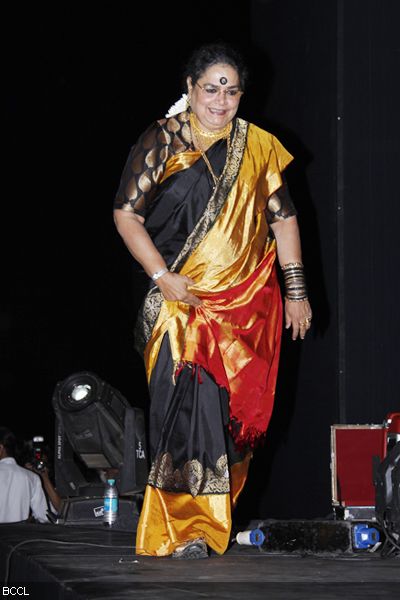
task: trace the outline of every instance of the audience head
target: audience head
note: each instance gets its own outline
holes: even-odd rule
[[[16,452],[17,442],[16,438],[12,431],[5,427],[0,427],[0,459],[7,457],[14,457]]]

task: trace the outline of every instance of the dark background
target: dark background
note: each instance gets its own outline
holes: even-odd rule
[[[399,217],[398,163],[399,159],[399,3],[395,0],[273,0],[230,3],[216,0],[203,2],[188,16],[187,3],[145,4],[102,3],[74,5],[62,2],[51,8],[9,8],[5,22],[7,42],[5,79],[6,185],[3,201],[3,283],[1,297],[1,422],[26,439],[42,433],[52,445],[54,419],[51,399],[56,383],[76,371],[91,370],[120,391],[133,405],[146,406],[147,396],[142,360],[133,348],[132,332],[137,304],[131,259],[112,223],[112,203],[130,146],[152,120],[162,117],[181,92],[180,74],[184,59],[200,42],[222,39],[238,44],[250,62],[252,81],[242,101],[239,115],[273,132],[296,158],[288,170],[289,186],[299,214],[307,276],[315,318],[312,332],[304,342],[292,342],[284,332],[276,405],[266,445],[256,453],[238,509],[239,517],[313,518],[331,513],[330,464],[330,425],[337,423],[381,423],[389,411],[400,410],[398,375]]]

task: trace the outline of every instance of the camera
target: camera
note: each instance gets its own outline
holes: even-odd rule
[[[41,436],[34,436],[32,439],[32,457],[31,461],[33,469],[36,471],[43,471],[46,467],[46,463],[44,457],[44,438]]]

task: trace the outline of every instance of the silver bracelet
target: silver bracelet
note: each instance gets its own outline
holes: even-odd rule
[[[151,277],[152,280],[155,281],[159,279],[161,277],[168,272],[169,272],[169,270],[168,268],[164,268],[154,273]]]

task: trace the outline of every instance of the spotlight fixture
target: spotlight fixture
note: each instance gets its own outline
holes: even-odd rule
[[[133,495],[143,491],[147,481],[148,469],[144,417],[143,410],[131,405],[120,392],[105,382],[93,372],[83,371],[71,375],[56,385],[53,396],[53,406],[56,417],[55,471],[56,487],[61,496],[102,496],[105,476],[111,469],[116,475],[119,495]]]
[[[400,549],[400,440],[391,449],[383,461],[379,464],[375,464],[374,475],[374,482],[376,493],[376,516],[378,524],[382,527],[386,535],[386,542],[383,549],[383,554],[399,553]]]

